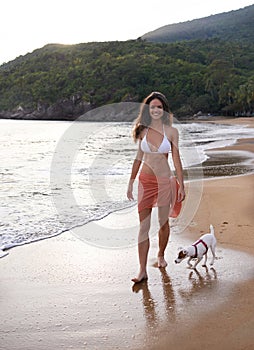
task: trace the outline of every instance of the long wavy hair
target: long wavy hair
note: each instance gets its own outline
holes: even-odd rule
[[[141,105],[139,114],[134,123],[133,132],[133,138],[135,142],[140,138],[140,136],[141,132],[151,124],[151,118],[149,110],[149,105],[152,100],[157,99],[161,101],[163,108],[164,114],[163,112],[162,120],[163,124],[170,125],[172,124],[172,119],[173,115],[169,108],[169,104],[167,98],[162,93],[158,92],[153,92],[147,96],[143,101]]]

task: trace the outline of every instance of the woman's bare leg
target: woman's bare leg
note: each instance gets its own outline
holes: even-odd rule
[[[158,235],[159,237],[159,241],[158,262],[158,268],[162,267],[163,268],[167,266],[167,263],[164,257],[165,250],[167,246],[169,238],[170,232],[169,221],[168,219],[169,207],[159,207],[158,210],[159,221],[160,227]]]
[[[138,248],[139,260],[140,268],[139,273],[136,277],[131,280],[136,283],[140,282],[145,279],[147,279],[147,261],[148,253],[150,245],[149,237],[148,233],[149,233],[151,218],[151,209],[150,208],[146,209],[145,209],[139,213],[140,225],[140,227],[138,239]]]

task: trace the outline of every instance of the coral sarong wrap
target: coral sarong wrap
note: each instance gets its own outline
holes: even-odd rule
[[[169,206],[169,217],[176,218],[179,214],[181,210],[182,203],[177,201],[178,190],[179,188],[179,184],[175,176],[167,177],[158,177],[154,175],[141,172],[139,176],[138,193],[138,212],[139,212],[146,208]]]

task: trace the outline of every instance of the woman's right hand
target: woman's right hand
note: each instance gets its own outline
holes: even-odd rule
[[[130,200],[134,200],[133,193],[133,182],[129,182],[127,192],[127,198]]]

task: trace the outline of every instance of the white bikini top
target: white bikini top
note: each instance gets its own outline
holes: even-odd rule
[[[149,129],[148,127],[145,135],[141,141],[141,150],[145,153],[169,153],[171,150],[171,144],[167,137],[165,133],[164,126],[163,124],[163,129],[164,135],[163,139],[157,151],[151,151],[151,149],[147,141],[147,134]]]

